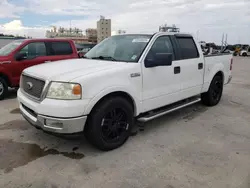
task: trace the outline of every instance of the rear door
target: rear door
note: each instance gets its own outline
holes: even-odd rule
[[[46,46],[47,44],[49,58],[47,59],[50,61],[55,61],[60,60],[69,59],[73,58],[73,53],[74,55],[73,49],[70,42],[68,41],[49,41],[51,42],[46,42]]]
[[[175,39],[176,39],[177,48],[179,52],[180,56],[178,61],[181,68],[181,76],[180,80],[181,86],[181,92],[182,98],[185,98],[193,96],[201,93],[202,85],[203,87],[204,66],[204,59],[202,55],[201,57],[197,47],[197,46],[192,36],[188,35],[176,35]]]

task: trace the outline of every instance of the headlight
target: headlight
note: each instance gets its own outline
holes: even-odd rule
[[[82,93],[81,85],[80,84],[70,83],[56,82],[52,82],[50,85],[49,89],[46,96],[48,98],[55,99],[70,100],[74,100],[81,99]]]

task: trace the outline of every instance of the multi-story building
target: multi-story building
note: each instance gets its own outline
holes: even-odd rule
[[[98,43],[105,39],[106,38],[110,37],[111,35],[111,19],[105,19],[105,17],[101,16],[100,20],[98,21],[97,22],[97,43]]]
[[[73,28],[67,29],[60,27],[57,31],[57,28],[56,27],[52,27],[54,28],[46,32],[46,37],[49,38],[59,38],[70,39],[74,41],[76,43],[80,44],[84,44],[89,42],[87,36],[82,34],[82,30],[81,30],[77,28],[71,29]]]

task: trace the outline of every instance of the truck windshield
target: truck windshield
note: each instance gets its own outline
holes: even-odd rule
[[[106,39],[105,39],[85,54],[84,58],[95,59],[110,60],[115,61],[134,62],[138,62],[139,59],[149,41],[150,41],[151,35],[115,35],[117,36],[112,36]]]
[[[14,41],[8,44],[1,48],[0,49],[0,56],[4,56],[8,55],[19,46],[23,43],[23,40],[16,40],[18,41]]]

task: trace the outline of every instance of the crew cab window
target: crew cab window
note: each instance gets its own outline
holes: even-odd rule
[[[176,37],[177,41],[179,44],[182,58],[180,59],[186,59],[199,58],[199,54],[195,43],[193,39],[194,38],[188,37]]]
[[[25,53],[27,55],[27,59],[32,59],[36,57],[42,56],[46,56],[47,54],[45,43],[41,42],[33,42],[28,44],[20,50],[19,53]]]
[[[162,36],[158,38],[157,38],[152,47],[148,53],[146,59],[150,59],[154,60],[155,59],[155,55],[158,53],[165,53],[172,54],[173,60],[175,60],[175,57],[173,47],[169,36]]]
[[[51,46],[50,51],[50,55],[68,55],[73,53],[73,51],[70,43],[68,42],[50,42]]]

